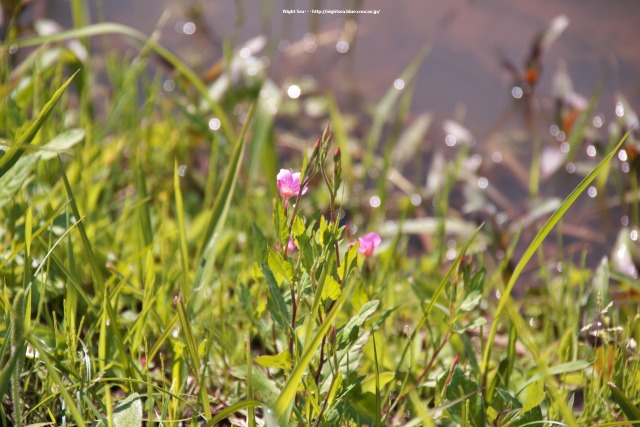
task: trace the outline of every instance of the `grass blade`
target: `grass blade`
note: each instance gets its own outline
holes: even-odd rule
[[[104,308],[109,318],[109,325],[129,377],[134,379],[133,364],[130,358],[130,354],[125,348],[123,340],[117,325],[117,317],[109,298],[106,294],[106,287],[102,271],[98,262],[87,234],[78,207],[60,157],[58,156],[60,171],[72,211],[76,219],[78,228],[84,248],[86,252],[97,288],[98,294],[103,297]]]
[[[15,143],[0,159],[0,177],[6,174],[9,170],[25,152],[23,146],[31,143],[43,124],[47,119],[58,102],[72,81],[79,71],[76,71],[54,94],[51,98],[45,105],[38,115],[34,122],[30,125],[26,132],[18,137]]]
[[[85,427],[86,425],[83,418],[76,407],[76,403],[68,392],[69,385],[64,383],[59,375],[57,370],[49,358],[50,357],[41,345],[37,338],[28,335],[27,339],[32,346],[42,355],[41,359],[45,365],[47,370],[47,374],[56,385],[60,394],[61,394],[66,403],[66,407],[75,421],[78,427]]]
[[[181,288],[183,297],[188,300],[190,295],[190,290],[188,284],[189,273],[188,250],[184,211],[184,206],[180,183],[180,178],[177,160],[174,161],[174,187],[176,211],[177,224],[179,236],[179,245],[182,276],[182,284]]]
[[[640,409],[634,405],[631,401],[614,383],[610,382],[609,381],[608,386],[614,399],[618,404],[628,420],[631,421],[640,421]]]
[[[434,292],[429,303],[425,309],[422,316],[414,328],[412,334],[404,348],[399,360],[397,366],[394,376],[398,379],[399,375],[400,369],[411,345],[417,336],[422,327],[426,321],[431,311],[435,305],[440,295],[443,291],[451,276],[461,261],[463,257],[478,234],[484,224],[481,224],[467,241],[459,252],[457,256],[440,282],[438,287]],[[401,392],[399,398],[394,401],[387,413],[383,421],[387,422],[387,417],[393,412],[393,408],[399,403],[400,398],[405,394]]]
[[[44,37],[40,37],[16,41],[15,46],[20,47],[35,46],[47,43],[69,40],[79,38],[110,34],[119,34],[129,37],[142,43],[173,66],[176,70],[188,80],[208,104],[211,109],[221,123],[221,129],[226,138],[232,142],[235,138],[230,123],[226,114],[219,104],[212,99],[206,86],[203,82],[185,63],[163,46],[158,43],[141,32],[127,26],[115,23],[101,23],[77,29],[61,32]]]
[[[250,408],[254,408],[260,406],[265,406],[262,402],[255,400],[245,400],[232,405],[221,411],[206,424],[206,427],[212,427],[226,418],[230,415],[243,409]]]
[[[298,361],[275,404],[275,409],[276,415],[282,425],[287,425],[290,412],[298,388],[302,380],[304,374],[323,338],[329,331],[342,306],[347,300],[358,281],[353,279],[345,288],[331,310],[326,316],[322,325],[308,345],[305,345],[305,350]]]
[[[204,378],[204,373],[200,375],[200,359],[198,355],[198,349],[187,315],[183,300],[178,297],[176,303],[181,325],[185,335],[185,339],[194,375],[198,380],[201,401],[206,419],[206,420],[210,420],[212,417],[208,393],[203,380]]]
[[[209,276],[214,263],[214,248],[217,241],[217,235],[224,224],[228,210],[232,200],[245,148],[245,136],[254,111],[254,104],[252,104],[249,110],[240,136],[235,145],[234,151],[230,160],[230,164],[219,192],[216,198],[206,230],[202,244],[202,252],[201,259],[193,288],[198,288],[201,284],[203,278]]]
[[[563,202],[560,206],[542,227],[533,240],[516,266],[504,292],[501,297],[496,310],[484,351],[481,369],[482,374],[486,377],[489,363],[490,356],[497,331],[501,315],[505,308],[515,284],[527,263],[536,252],[546,237],[571,206],[588,186],[604,168],[612,158],[624,142],[631,131],[631,128],[620,140],[616,146],[582,181]]]

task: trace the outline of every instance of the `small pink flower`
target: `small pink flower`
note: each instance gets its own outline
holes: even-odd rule
[[[293,251],[297,250],[298,248],[295,243],[293,238],[290,238],[287,244],[286,251],[286,255],[290,255]],[[276,251],[280,251],[280,247],[277,243],[275,246]]]
[[[294,251],[298,249],[295,243],[293,238],[290,238],[287,245],[286,252],[287,255],[291,254]]]
[[[358,239],[360,243],[359,247],[358,252],[365,255],[366,259],[367,258],[371,257],[376,248],[381,244],[382,239],[376,232],[371,232],[366,235]]]
[[[300,172],[292,173],[292,171],[285,169],[281,169],[277,176],[277,186],[280,193],[282,197],[286,200],[292,197],[297,197],[300,192]],[[308,187],[306,185],[302,190],[301,194],[304,195],[307,191]]]

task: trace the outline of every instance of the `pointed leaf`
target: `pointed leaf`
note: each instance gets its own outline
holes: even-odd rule
[[[325,281],[321,297],[324,302],[326,299],[330,299],[333,301],[337,300],[340,295],[341,291],[340,285],[332,276],[328,275]]]
[[[640,421],[640,409],[634,405],[631,401],[614,383],[610,382],[608,384],[610,390],[613,398],[620,407],[622,411],[625,415],[629,421]]]
[[[265,355],[257,357],[255,360],[259,365],[268,368],[275,368],[285,370],[287,371],[291,369],[293,365],[291,354],[286,350],[281,353],[277,355]]]
[[[114,427],[138,427],[142,426],[142,402],[141,397],[138,393],[133,393],[122,401],[113,412],[113,423]]]

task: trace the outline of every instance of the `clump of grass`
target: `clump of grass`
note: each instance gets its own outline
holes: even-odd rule
[[[616,292],[634,297],[636,284],[604,263],[595,271],[566,259],[559,274],[546,270],[543,241],[587,187],[606,167],[633,131],[625,131],[540,229],[520,256],[514,255],[518,232],[500,245],[505,261],[496,263],[488,248],[498,230],[497,222],[480,226],[454,211],[452,201],[461,182],[473,178],[465,163],[472,154],[464,148],[452,163],[442,162],[440,184],[424,190],[400,182],[436,205],[427,218],[414,218],[418,209],[390,186],[386,178],[399,179],[391,148],[379,152],[378,145],[391,141],[393,147],[416,147],[402,131],[412,96],[388,96],[379,104],[366,144],[354,151],[347,117],[327,95],[329,125],[287,162],[275,156],[279,130],[261,95],[273,82],[246,91],[236,87],[222,103],[213,98],[197,74],[154,40],[122,26],[101,23],[42,39],[8,40],[2,47],[2,155],[0,159],[0,276],[2,280],[0,324],[0,392],[8,394],[0,406],[2,424],[150,425],[180,422],[201,425],[529,425],[553,422],[569,425],[613,425],[638,422],[637,309],[614,298]],[[143,42],[132,58],[107,57],[112,97],[99,101],[90,84],[96,78],[91,59],[81,60],[59,41],[115,33]],[[538,253],[543,286],[523,300],[511,295],[529,260]],[[372,168],[381,173],[375,187],[385,205],[373,214],[365,209],[356,190]],[[152,51],[174,66],[178,88],[170,94],[158,90],[164,75],[149,72]],[[43,46],[28,52],[21,67],[7,51],[11,46]],[[410,233],[426,239],[435,250],[416,256]],[[408,68],[403,77],[411,84],[426,50]],[[570,140],[577,146],[585,129],[581,124]],[[207,126],[214,115],[221,129]],[[49,52],[56,56],[53,62],[41,60]],[[97,111],[98,102],[108,105],[103,114]],[[392,210],[391,200],[405,201]],[[511,269],[508,260],[520,259]]]

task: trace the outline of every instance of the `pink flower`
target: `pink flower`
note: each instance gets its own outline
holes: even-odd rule
[[[286,247],[286,255],[290,255],[294,251],[298,249],[298,248],[295,243],[293,238],[289,238],[289,240]],[[275,247],[276,251],[279,251],[280,249],[280,245],[276,244]]]
[[[292,197],[297,197],[300,192],[300,172],[292,173],[292,171],[285,169],[281,169],[277,176],[277,186],[280,193],[282,197],[286,200]],[[304,195],[309,187],[305,186],[302,190],[301,194]]]
[[[295,243],[293,238],[290,238],[287,245],[286,251],[287,255],[291,254],[294,251],[298,249]]]
[[[366,235],[358,239],[360,243],[359,247],[358,252],[365,255],[368,258],[372,256],[375,250],[381,243],[382,239],[376,232],[371,232]]]

